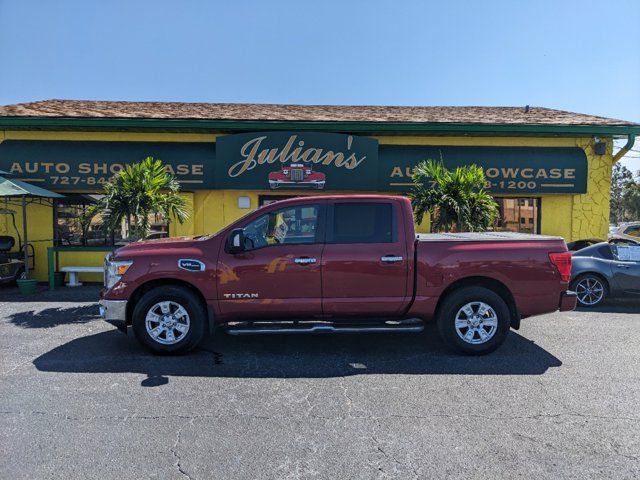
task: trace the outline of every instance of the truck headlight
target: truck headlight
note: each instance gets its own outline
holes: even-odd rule
[[[106,288],[110,288],[118,282],[126,272],[129,268],[132,265],[133,261],[111,261],[108,256],[105,258],[104,281],[104,285]]]

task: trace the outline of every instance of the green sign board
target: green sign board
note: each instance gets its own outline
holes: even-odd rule
[[[377,183],[378,143],[375,139],[350,135],[312,132],[260,132],[225,136],[217,138],[216,182],[217,188],[248,189],[298,190],[305,189],[328,190],[359,190],[374,189]]]
[[[473,164],[481,166],[485,172],[488,190],[494,193],[532,194],[559,193],[585,193],[587,181],[587,157],[581,148],[551,147],[483,147],[449,146],[385,146],[380,146],[378,188],[382,191],[404,192],[411,188],[411,174],[415,165],[426,159],[441,160],[448,169]]]
[[[102,184],[128,164],[136,163],[149,156],[161,159],[167,166],[167,170],[175,175],[185,189],[202,188],[213,188],[213,171],[212,166],[215,159],[215,143],[145,142],[58,141],[6,140],[0,144],[0,169],[13,174],[12,178],[24,180],[55,191],[72,190],[100,190]]]
[[[449,168],[471,164],[483,166],[491,193],[504,194],[586,193],[587,159],[583,149],[564,147],[488,147],[379,145],[375,139],[351,135],[313,132],[254,132],[218,137],[217,143],[57,141],[28,141],[8,140],[0,143],[0,169],[10,172],[18,179],[22,179],[53,190],[98,190],[105,181],[127,164],[135,163],[150,155],[163,160],[169,172],[175,175],[185,190],[210,189],[230,189],[288,191],[354,191],[407,192],[411,187],[411,173],[416,164],[427,159],[441,160]]]
[[[371,138],[329,133],[261,132],[218,137],[215,182],[217,188],[244,189],[300,190],[304,189],[360,191],[405,192],[411,188],[411,174],[415,165],[426,159],[440,160],[449,168],[471,164],[479,165],[485,170],[489,190],[495,193],[586,193],[587,158],[583,150],[579,148],[419,146],[379,145]]]

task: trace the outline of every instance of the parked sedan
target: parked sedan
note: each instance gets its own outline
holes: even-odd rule
[[[640,258],[633,255],[628,255],[629,251],[619,252],[619,248],[640,248],[640,247],[620,247],[606,242],[602,242],[585,248],[573,253],[572,262],[572,272],[570,289],[577,292],[579,306],[592,307],[600,304],[605,298],[630,295],[640,295]],[[636,260],[623,260],[620,258],[636,258]]]
[[[600,239],[582,239],[567,243],[567,247],[569,251],[574,252],[596,244],[604,242],[604,240]],[[639,241],[632,240],[625,238],[610,238],[608,241],[609,243],[617,246],[621,246],[640,245]]]
[[[640,242],[640,222],[629,222],[627,223],[623,223],[612,230],[610,227],[609,236],[609,240],[627,240],[631,242],[636,243]]]
[[[583,239],[567,243],[567,247],[569,251],[574,252],[593,245],[604,241],[601,239]]]

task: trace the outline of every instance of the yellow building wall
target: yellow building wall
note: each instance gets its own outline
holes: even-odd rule
[[[542,197],[540,214],[541,234],[561,236],[568,242],[573,240],[572,233],[572,195],[550,195]]]
[[[578,146],[585,151],[588,162],[588,174],[587,193],[578,195],[543,195],[541,205],[541,233],[562,236],[568,241],[584,238],[606,238],[608,229],[610,177],[613,163],[611,139],[607,139],[607,151],[605,155],[594,155],[592,138],[491,137],[464,137],[376,136],[380,144],[416,145],[569,147]],[[219,190],[182,192],[193,209],[191,217],[183,224],[174,221],[170,226],[170,235],[175,236],[187,236],[213,233],[258,207],[259,195],[310,195],[319,193],[306,191],[261,191]],[[102,141],[158,141],[215,142],[217,134],[145,133],[123,132],[52,132],[0,131],[0,141],[7,139]],[[53,224],[51,207],[33,204],[28,207],[29,241],[34,243],[36,251],[36,267],[33,277],[43,281],[47,279],[47,247],[52,245]],[[104,252],[60,252],[60,266],[102,265]],[[7,217],[0,216],[0,234],[16,235]],[[238,199],[241,195],[250,198],[250,209],[238,208]],[[100,281],[100,275],[80,274],[84,281]],[[21,229],[21,207],[11,206],[16,212],[16,225]],[[423,224],[416,227],[418,232],[429,232],[429,223],[426,219]],[[526,194],[514,196],[530,197],[537,195]]]
[[[572,228],[570,236],[572,240],[587,238],[607,239],[609,222],[610,206],[610,189],[613,164],[612,151],[612,142],[608,142],[606,154],[601,156],[594,154],[594,142],[589,139],[578,139],[575,144],[584,149],[589,162],[586,194],[572,196]]]

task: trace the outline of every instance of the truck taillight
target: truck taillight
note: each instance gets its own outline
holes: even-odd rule
[[[561,277],[562,281],[569,282],[571,275],[571,262],[572,254],[569,252],[563,252],[559,253],[549,253],[549,257],[551,262],[557,269]]]

